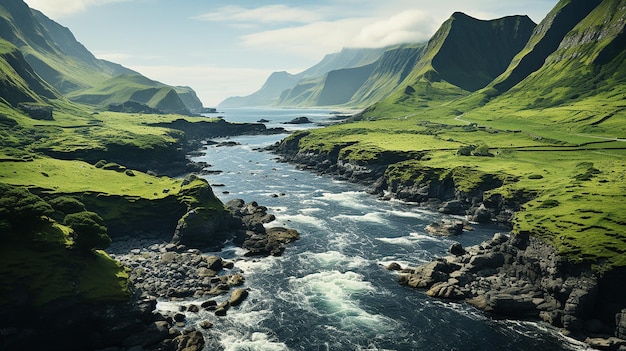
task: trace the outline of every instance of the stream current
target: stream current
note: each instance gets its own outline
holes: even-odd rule
[[[193,161],[204,161],[212,165],[210,169],[224,172],[204,176],[213,186],[214,192],[224,202],[237,198],[265,205],[278,218],[267,226],[283,226],[299,230],[301,239],[289,245],[282,256],[243,260],[244,250],[229,246],[215,254],[236,262],[236,267],[243,271],[250,294],[244,304],[231,308],[226,317],[217,317],[209,312],[187,315],[189,324],[208,319],[216,325],[204,333],[208,349],[239,350],[581,350],[585,345],[559,335],[557,330],[545,324],[494,319],[466,304],[439,301],[428,297],[424,292],[398,285],[396,273],[384,269],[390,262],[397,262],[403,266],[414,266],[445,254],[454,241],[466,246],[475,245],[493,236],[498,228],[478,227],[457,237],[445,238],[429,236],[424,229],[429,223],[442,219],[441,214],[397,201],[382,201],[366,193],[361,186],[295,169],[293,165],[276,162],[276,155],[255,150],[275,143],[287,135],[233,137],[227,140],[241,143],[231,147],[208,146],[205,156],[195,157]],[[328,110],[228,109],[219,115],[232,122],[254,122],[262,118],[270,121],[268,127],[282,126],[292,130],[314,127],[310,125],[287,126],[280,123],[305,115],[317,123],[331,118]],[[164,310],[177,310],[176,303],[160,302],[158,308]]]

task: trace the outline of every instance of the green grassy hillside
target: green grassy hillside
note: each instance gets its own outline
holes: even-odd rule
[[[431,40],[427,52],[406,81],[413,83],[366,110],[352,122],[294,135],[288,140],[298,140],[298,149],[324,154],[332,151],[344,160],[364,165],[388,165],[386,176],[393,181],[413,182],[425,175],[444,180],[453,171],[455,184],[460,192],[474,189],[486,173],[502,181],[502,186],[484,192],[485,200],[502,198],[503,203],[524,203],[513,219],[513,232],[530,232],[555,246],[559,252],[573,261],[590,263],[600,270],[626,266],[626,220],[623,204],[625,200],[626,148],[626,83],[624,79],[624,17],[625,1],[571,1],[563,0],[535,29],[525,48],[513,60],[504,73],[485,88],[471,93],[443,79],[435,59],[445,45],[445,37],[458,19],[454,15]],[[465,59],[454,61],[454,56],[448,54],[449,66],[468,64]]]
[[[357,106],[364,106],[383,99],[399,86],[411,71],[423,53],[426,44],[416,44],[412,45],[402,45],[396,48],[387,50],[377,62],[374,70],[368,78],[351,97],[349,104]]]
[[[128,275],[123,267],[99,250],[85,250],[77,230],[70,225],[63,224],[66,213],[52,208],[62,201],[84,202],[82,210],[92,211],[109,229],[108,235],[113,236],[137,229],[160,231],[173,230],[179,218],[192,207],[202,207],[208,212],[224,214],[223,204],[214,196],[206,181],[174,179],[147,174],[131,167],[133,159],[137,164],[148,165],[150,159],[170,163],[178,155],[186,163],[181,150],[186,138],[182,131],[165,127],[174,121],[186,118],[179,115],[133,115],[109,112],[93,113],[93,108],[68,101],[35,72],[16,46],[4,40],[0,40],[0,161],[0,228],[2,243],[0,247],[0,275],[4,279],[0,291],[0,305],[41,305],[63,298],[92,302],[125,300],[129,298]],[[121,164],[110,162],[117,159],[129,162]],[[188,124],[201,120],[189,117]],[[217,120],[202,119],[202,124]]]
[[[133,75],[140,74],[117,64],[98,59],[81,44],[75,38],[69,29],[64,27],[53,21],[40,12],[29,8],[22,0],[0,0],[0,37],[17,47],[34,72],[63,95],[100,86],[106,81],[120,74]],[[168,112],[184,112],[180,105],[182,99],[186,105],[182,107],[192,111],[200,110],[202,104],[194,93],[190,95],[189,88],[180,88],[168,87],[181,93],[185,96],[176,98],[175,94],[154,92],[155,96],[161,95],[158,102],[154,102],[154,106],[161,105],[161,109]],[[137,91],[137,95],[142,95],[143,91]],[[130,87],[119,87],[126,90]],[[145,86],[139,89],[144,90]],[[127,101],[118,101],[122,103]]]
[[[99,84],[95,87],[74,92],[68,95],[69,99],[79,103],[92,105],[102,109],[108,109],[110,105],[115,105],[130,101],[136,102],[169,113],[189,114],[189,111],[174,89],[161,83],[149,79],[140,75],[118,75]]]
[[[56,99],[60,97],[58,93],[51,87],[40,79],[27,63],[19,50],[12,44],[4,40],[0,39],[0,73],[0,96],[5,104],[16,107],[21,103],[29,102],[32,103],[44,103],[44,99]]]

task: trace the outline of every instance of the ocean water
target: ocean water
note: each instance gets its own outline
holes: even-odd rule
[[[302,234],[300,240],[288,246],[282,257],[243,259],[243,250],[230,246],[215,254],[236,261],[236,269],[243,270],[250,295],[243,304],[232,308],[226,317],[217,317],[210,313],[188,314],[188,323],[194,324],[204,320],[212,321],[216,326],[206,332],[207,350],[542,350],[585,350],[584,345],[560,335],[556,329],[542,323],[499,320],[463,303],[444,302],[427,297],[424,292],[398,285],[396,273],[384,269],[388,263],[397,262],[404,266],[421,264],[443,254],[455,240],[465,246],[477,244],[497,233],[497,228],[481,227],[454,238],[431,237],[424,229],[429,223],[442,219],[441,214],[424,210],[416,206],[395,201],[382,201],[366,193],[360,186],[297,170],[292,165],[276,162],[276,155],[256,150],[273,143],[287,135],[270,136],[245,136],[228,139],[242,144],[234,147],[207,147],[205,156],[193,158],[213,165],[210,169],[224,172],[205,176],[210,183],[218,185],[213,190],[224,202],[236,198],[257,202],[267,207],[278,219],[268,226],[284,226],[296,229]],[[328,119],[330,111],[316,110],[228,109],[219,114],[227,120],[253,122],[264,117],[276,126],[295,117],[306,116],[317,122]],[[160,303],[158,308],[175,310],[185,302]]]

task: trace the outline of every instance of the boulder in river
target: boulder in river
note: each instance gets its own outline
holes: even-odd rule
[[[288,122],[284,122],[283,124],[308,124],[313,123],[308,117],[303,116],[295,118]]]

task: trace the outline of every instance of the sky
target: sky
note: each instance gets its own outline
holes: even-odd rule
[[[455,11],[460,11],[479,19],[493,19],[511,15],[527,15],[538,24],[556,4],[558,0],[526,0],[522,1],[484,0],[329,0],[312,1],[298,0],[280,2],[269,0],[246,1],[229,0],[24,0],[31,7],[37,9],[60,24],[70,29],[78,40],[97,57],[118,63],[137,71],[150,78],[171,85],[192,86],[206,107],[214,107],[229,96],[246,96],[259,89],[273,71],[285,71],[296,74],[316,64],[327,54],[337,52],[346,47],[382,47],[394,44],[423,42],[428,40],[445,20]]]

